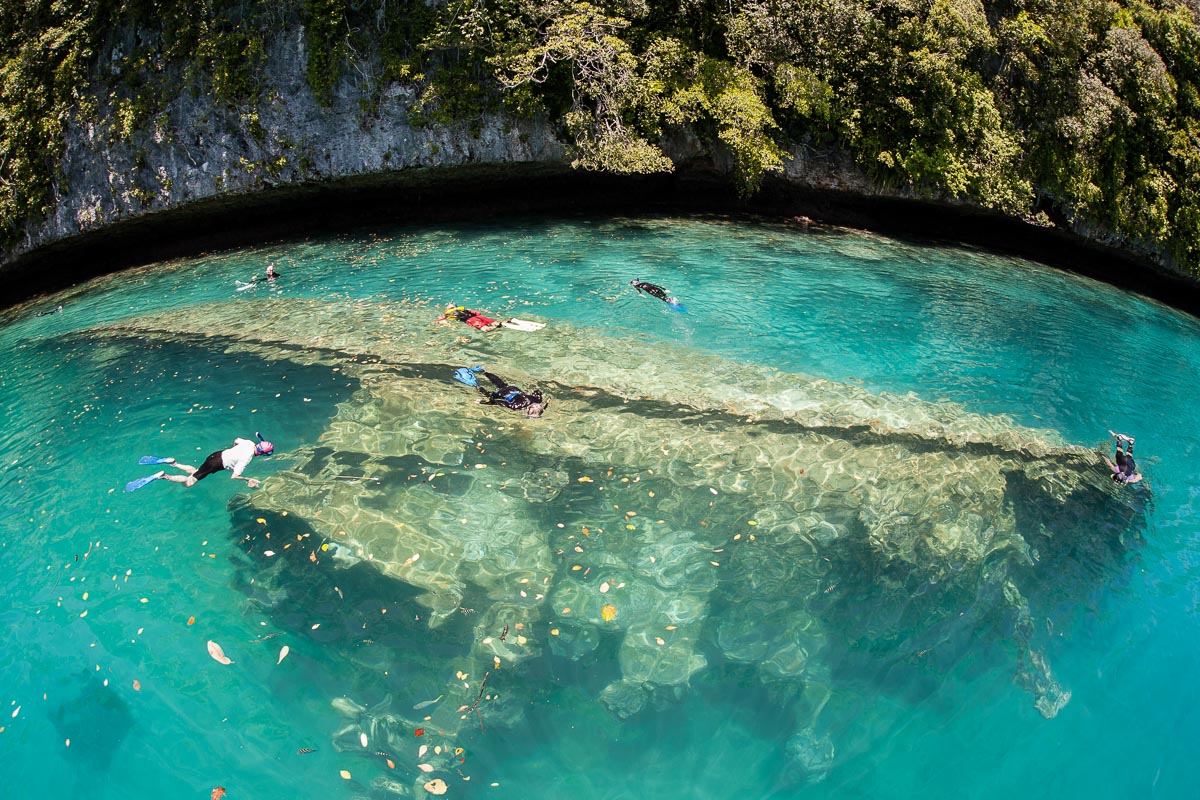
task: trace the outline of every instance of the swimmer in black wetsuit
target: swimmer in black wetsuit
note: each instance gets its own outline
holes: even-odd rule
[[[57,307],[51,310],[47,310],[39,312],[35,315],[39,317],[49,315],[60,313],[64,310],[62,305],[58,305]]]
[[[1110,430],[1109,434],[1117,440],[1114,460],[1104,459],[1112,471],[1112,481],[1124,484],[1141,482],[1143,476],[1137,472],[1136,464],[1132,454],[1135,440],[1127,435],[1116,433]],[[1126,444],[1126,449],[1122,451],[1122,443]]]
[[[642,281],[639,279],[630,280],[630,284],[641,293],[642,292],[661,300],[670,306],[683,309],[677,298],[669,296],[666,289],[658,285]]]
[[[491,391],[481,386],[476,387],[485,396],[476,402],[483,404],[497,404],[513,410],[524,410],[527,417],[534,418],[541,417],[550,398],[544,396],[540,390],[526,392],[493,373],[483,371],[483,375],[498,389]]]

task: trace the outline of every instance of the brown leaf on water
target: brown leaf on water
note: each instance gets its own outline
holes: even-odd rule
[[[195,622],[195,617],[191,615],[188,619],[186,624],[189,626],[193,625]]]
[[[445,782],[440,778],[438,779],[434,779],[424,784],[424,789],[432,795],[440,796],[446,793],[448,788]]]
[[[226,788],[220,786],[214,787],[211,792],[211,800],[221,800],[226,794]]]
[[[210,639],[207,643],[208,653],[212,658],[222,664],[227,665],[235,663],[225,655],[220,645]]]
[[[140,681],[135,679],[132,684],[133,688],[136,692],[141,690],[141,686]]]

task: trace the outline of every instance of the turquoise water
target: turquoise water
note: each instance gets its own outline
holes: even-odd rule
[[[168,262],[95,282],[4,314],[0,328],[0,457],[6,503],[0,514],[0,567],[4,578],[0,751],[11,797],[392,797],[435,776],[449,783],[448,797],[1189,797],[1198,735],[1196,446],[1200,324],[1148,300],[1016,260],[950,247],[920,247],[847,231],[693,219],[538,222],[379,231]],[[459,611],[431,628],[428,605],[414,586],[366,563],[262,555],[269,528],[283,542],[318,527],[272,485],[296,485],[336,444],[328,430],[364,393],[373,373],[345,354],[312,361],[289,332],[290,356],[232,345],[239,329],[279,314],[321,330],[315,309],[353,309],[378,322],[366,335],[430,339],[429,357],[388,365],[418,372],[463,335],[461,364],[480,360],[502,373],[547,332],[480,334],[426,322],[452,301],[578,333],[580,363],[604,362],[609,348],[658,354],[662,374],[704,356],[738,365],[763,365],[877,394],[949,403],[1098,448],[1110,428],[1136,435],[1139,463],[1153,491],[1148,520],[1112,515],[1139,543],[1098,559],[1088,547],[1027,582],[1038,647],[1071,700],[1050,720],[1014,676],[1022,650],[1004,625],[948,628],[945,619],[904,617],[909,633],[877,603],[887,580],[841,561],[802,613],[817,613],[828,644],[798,683],[763,679],[763,663],[723,650],[732,618],[751,630],[787,630],[797,603],[772,581],[759,585],[748,570],[707,576],[705,622],[697,623],[705,665],[624,719],[600,698],[626,667],[618,635],[536,629],[545,647],[533,656],[479,677],[483,608],[495,598],[468,588]],[[570,477],[561,492],[526,509],[554,547],[557,525],[642,513],[749,533],[761,507],[691,489],[719,476],[650,473],[650,454],[625,456],[659,505],[618,481],[621,465],[603,497],[581,478],[605,468],[528,442],[581,409],[563,369],[520,365],[563,397],[542,422],[489,410],[488,470],[528,491],[547,469]],[[475,458],[476,430],[458,463],[424,451],[339,463],[339,473],[385,468],[378,497],[363,489],[363,508],[411,504],[422,513],[490,515],[479,481],[445,467]],[[215,476],[189,490],[160,482],[128,495],[123,484],[147,472],[136,458],[151,453],[191,462],[261,429],[280,449],[271,460],[256,460],[247,473],[268,479],[259,500],[243,484]],[[458,668],[470,673],[468,696],[498,696],[451,734],[425,723]],[[788,748],[811,709],[795,700],[802,684],[828,687],[814,751],[833,755],[801,771]],[[639,399],[619,412],[649,426],[672,396],[647,367]],[[142,316],[170,329],[171,314],[222,304],[206,323],[143,336],[124,324]],[[639,278],[667,286],[688,307],[685,314],[637,294],[628,280]],[[357,744],[364,718],[403,717],[404,739],[371,728],[368,748]],[[470,405],[458,384],[421,375],[449,406]],[[277,286],[234,289],[270,262],[284,275]],[[731,436],[763,437],[726,414],[704,424]],[[978,602],[905,583],[917,596],[970,607]],[[944,645],[930,658],[905,643],[933,632]],[[403,478],[449,472],[444,488]],[[218,641],[234,664],[219,665],[205,649]],[[33,312],[63,302],[65,313],[35,318]],[[448,411],[447,439],[463,424]]]

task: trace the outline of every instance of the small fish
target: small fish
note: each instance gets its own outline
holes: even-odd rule
[[[509,629],[509,625],[505,625],[502,633],[500,637],[500,641],[504,642]]]
[[[374,755],[385,758],[392,758],[391,754],[384,751],[376,751]]]
[[[418,703],[413,706],[413,710],[419,710],[430,706],[435,704],[441,700],[445,696],[440,694],[437,698],[430,700],[423,701]]]
[[[297,750],[297,754],[303,755],[315,752],[315,748],[308,747],[304,747]]]

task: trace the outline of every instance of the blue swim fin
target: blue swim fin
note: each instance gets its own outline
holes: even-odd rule
[[[138,463],[142,465],[151,465],[156,464],[167,463],[172,459],[165,457],[144,456],[140,458]]]
[[[160,472],[137,479],[127,483],[125,490],[128,492],[133,492],[156,480],[161,477],[162,473]]]
[[[686,308],[681,304],[672,298],[667,301],[667,306],[672,309],[676,311],[682,312],[686,312]]]
[[[454,379],[465,385],[472,387],[476,387],[478,382],[473,371],[467,368],[458,368],[454,374]]]

